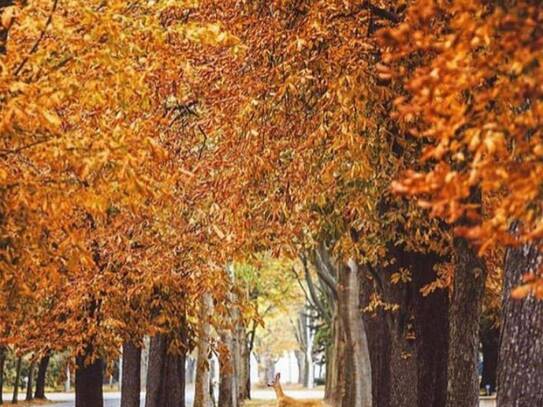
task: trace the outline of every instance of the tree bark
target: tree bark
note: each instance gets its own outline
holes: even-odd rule
[[[421,288],[436,280],[436,274],[433,267],[439,260],[434,254],[410,254],[410,262],[413,266],[412,278],[414,291],[415,337],[417,361],[418,395],[418,407],[445,407],[447,398],[447,371],[449,336],[449,293],[447,289],[438,289],[425,296],[421,295]]]
[[[491,393],[496,392],[498,362],[500,329],[487,323],[481,327],[481,342],[483,361],[482,376],[480,386],[483,389],[489,389]]]
[[[6,347],[2,346],[0,346],[0,404],[3,404],[3,398],[4,378],[4,370],[7,351]]]
[[[213,404],[210,393],[210,365],[209,361],[210,353],[210,325],[209,320],[212,309],[212,299],[209,293],[205,293],[202,297],[200,303],[200,310],[199,333],[197,347],[197,365],[195,391],[194,402],[194,407],[212,407]]]
[[[29,401],[33,400],[33,378],[34,374],[35,362],[31,361],[29,368],[27,385],[26,392],[26,396],[25,401]]]
[[[13,405],[18,403],[18,395],[19,387],[20,375],[21,371],[22,357],[19,356],[17,359],[16,370],[13,393],[12,401]]]
[[[141,358],[142,350],[140,346],[130,341],[126,341],[123,345],[122,364],[121,407],[140,407],[141,376]]]
[[[479,383],[477,369],[479,342],[479,323],[481,314],[486,274],[483,263],[469,243],[463,238],[455,237],[454,244],[456,259],[453,292],[450,310],[448,369],[447,407],[479,407]]]
[[[160,334],[152,338],[149,353],[149,361],[147,381],[147,387],[145,407],[185,407],[185,353],[175,354],[168,353],[169,344],[169,340],[166,335]]]
[[[41,358],[39,363],[37,376],[36,383],[36,387],[34,397],[37,399],[46,400],[45,391],[45,386],[47,369],[49,364],[50,354],[48,353]]]
[[[358,266],[355,261],[351,259],[340,274],[339,284],[344,292],[339,296],[344,298],[340,301],[341,306],[345,337],[346,348],[350,356],[344,360],[352,366],[352,369],[346,366],[345,379],[345,386],[342,401],[342,406],[347,407],[372,407],[371,366],[368,344],[365,327],[361,314],[361,308],[360,299],[361,295],[360,284],[358,273]]]
[[[221,333],[221,340],[229,352],[228,357],[224,357],[218,362],[220,363],[219,370],[220,379],[219,386],[219,406],[224,407],[238,407],[238,396],[239,390],[237,384],[237,374],[235,360],[235,354],[236,350],[234,346],[234,341],[232,332],[227,329]]]
[[[242,329],[238,336],[240,343],[241,365],[241,370],[239,382],[240,393],[239,400],[251,400],[251,375],[250,375],[252,346],[248,337],[244,329]]]
[[[390,407],[390,353],[391,349],[389,332],[387,328],[386,321],[385,310],[379,309],[372,313],[367,312],[363,313],[364,323],[367,328],[368,342],[371,363],[372,379],[372,391],[373,407]],[[361,280],[362,294],[362,303],[363,307],[369,305],[373,294],[375,281],[366,272],[360,275]]]
[[[305,379],[305,371],[304,373],[305,365],[305,352],[304,352],[300,350],[295,350],[295,356],[298,369],[298,379],[297,383],[300,385],[304,385]]]
[[[102,358],[97,358],[87,364],[88,360],[86,360],[92,353],[92,347],[87,346],[84,353],[76,356],[76,370],[75,385],[76,407],[103,407],[103,391],[102,387],[103,383],[103,376],[104,364]]]
[[[498,407],[527,407],[543,405],[543,388],[542,384],[543,372],[543,316],[543,301],[538,300],[531,295],[521,300],[516,300],[511,297],[511,290],[521,284],[523,275],[530,272],[534,272],[541,267],[542,256],[536,245],[530,245],[516,248],[512,248],[507,251],[505,262],[502,314],[502,324],[499,357],[498,388]]]
[[[346,346],[342,320],[340,316],[341,308],[340,304],[342,293],[338,293],[338,300],[333,313],[332,322],[332,340],[329,348],[327,352],[327,372],[325,394],[325,399],[328,400],[330,405],[339,406],[343,396],[345,368],[344,370],[345,352]]]

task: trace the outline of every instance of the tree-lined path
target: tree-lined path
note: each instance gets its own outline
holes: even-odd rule
[[[145,407],[238,407],[248,403],[280,372],[290,388],[322,389],[322,399],[334,407],[478,407],[481,394],[495,395],[497,407],[543,406],[543,271],[542,266],[543,202],[543,5],[533,0],[146,0],[0,0],[0,396],[0,401],[44,399],[50,394],[74,391],[75,407],[101,407],[112,403],[110,391],[120,392],[122,407],[141,407],[140,392],[145,392]]]

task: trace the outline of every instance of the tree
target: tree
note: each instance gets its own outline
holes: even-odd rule
[[[419,138],[432,141],[421,158],[427,163],[426,168],[410,171],[393,187],[399,192],[417,195],[420,203],[434,214],[454,223],[465,218],[469,220],[456,225],[456,234],[475,243],[480,253],[496,245],[516,245],[539,239],[540,211],[541,201],[536,193],[541,165],[538,157],[542,146],[537,115],[540,105],[532,103],[539,93],[534,84],[542,73],[538,65],[531,65],[540,47],[540,33],[534,30],[540,19],[539,6],[528,2],[493,4],[482,2],[457,2],[452,8],[430,0],[412,3],[403,22],[394,30],[382,31],[383,42],[393,46],[393,51],[384,56],[381,79],[392,80],[395,72],[403,76],[406,95],[396,100],[396,115],[401,126]],[[461,388],[466,389],[465,374],[459,365],[452,377],[453,381],[449,398],[451,405],[457,403]],[[470,366],[469,402],[465,405],[476,405],[478,396],[475,374]],[[471,301],[464,299],[456,306],[461,307],[469,303],[480,305],[481,283],[477,283]],[[537,295],[538,277],[519,292]],[[524,227],[515,234],[510,233],[510,226],[515,222],[524,222]],[[477,346],[475,324],[471,321],[472,332],[471,347]],[[479,190],[484,199],[473,201],[473,192]],[[497,195],[483,212],[480,207]],[[475,265],[477,273],[484,276],[485,270]],[[509,389],[501,388],[506,395]]]
[[[527,245],[516,248],[508,249],[505,260],[503,300],[501,337],[499,355],[498,390],[497,406],[521,406],[540,403],[543,399],[543,392],[537,384],[537,378],[541,375],[543,367],[540,360],[532,355],[540,350],[541,343],[533,338],[540,338],[543,333],[543,327],[541,322],[542,302],[532,296],[521,298],[512,298],[511,293],[515,287],[522,284],[523,274],[533,272],[540,267],[540,252],[538,247],[533,245]]]
[[[141,345],[132,341],[127,341],[123,344],[122,363],[121,407],[139,407],[140,403],[141,379],[141,362],[142,352]]]
[[[39,399],[46,399],[45,392],[45,384],[46,376],[50,358],[50,353],[48,352],[43,356],[42,356],[39,362],[37,375],[36,382],[36,387],[34,395],[34,398]]]

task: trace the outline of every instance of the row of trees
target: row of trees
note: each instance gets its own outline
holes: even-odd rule
[[[181,405],[184,399],[182,373],[186,353],[196,346],[200,375],[196,383],[196,406],[210,406],[207,358],[215,350],[223,360],[220,406],[234,406],[249,395],[247,362],[261,310],[254,304],[269,273],[257,274],[259,283],[245,281],[232,265],[257,263],[256,253],[301,260],[294,271],[304,287],[311,309],[328,328],[326,397],[337,406],[477,406],[479,391],[477,364],[481,320],[499,320],[501,328],[498,405],[536,405],[543,397],[537,382],[542,370],[537,356],[542,345],[540,247],[542,229],[541,170],[541,7],[538,2],[406,1],[245,0],[241,1],[54,1],[39,0],[22,2],[1,1],[1,29],[0,263],[0,345],[39,355],[70,349],[76,358],[77,406],[100,406],[103,360],[116,358],[122,344],[126,375],[137,372],[143,337],[152,336],[146,406]],[[133,406],[138,385],[135,373],[123,387]],[[503,276],[502,318],[495,318],[496,301]]]

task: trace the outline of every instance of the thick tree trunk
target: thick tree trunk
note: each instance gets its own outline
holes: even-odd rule
[[[355,407],[372,407],[371,366],[368,343],[364,322],[361,316],[361,292],[358,266],[354,260],[349,260],[348,267],[346,268],[348,285],[347,299],[348,321],[348,333],[349,343],[352,347],[353,353],[353,378],[355,386],[354,403]]]
[[[200,303],[200,311],[199,332],[197,348],[197,365],[194,403],[193,407],[212,407],[213,404],[210,393],[210,364],[209,360],[210,354],[210,325],[209,320],[212,309],[212,297],[207,293],[202,296]]]
[[[35,393],[34,397],[37,399],[46,400],[45,391],[45,386],[47,369],[49,364],[50,354],[48,353],[41,358],[39,363],[37,376]]]
[[[122,361],[121,394],[121,407],[140,407],[141,376],[141,356],[142,350],[140,346],[130,341],[126,341],[123,345]]]
[[[17,359],[16,370],[13,393],[12,402],[13,404],[17,404],[18,400],[18,395],[20,378],[22,359],[23,358],[19,356]]]
[[[543,313],[543,301],[537,299],[532,296],[519,300],[511,299],[511,290],[522,283],[522,275],[538,270],[542,262],[541,254],[537,247],[535,245],[509,249],[505,260],[501,338],[499,354],[498,393],[498,407],[527,407],[543,405],[543,388],[542,384],[543,372]]]
[[[448,289],[438,289],[424,296],[420,293],[421,288],[436,280],[436,274],[433,267],[439,260],[434,256],[425,253],[424,255],[412,255],[411,263],[413,267],[412,277],[414,287],[415,337],[417,360],[418,390],[418,407],[445,407],[447,398],[447,372],[449,329],[449,306]]]
[[[409,337],[407,333],[402,330],[391,333],[390,379],[391,393],[391,406],[396,407],[410,407],[418,405],[417,359],[416,354],[416,347],[413,339]]]
[[[6,357],[7,353],[7,349],[3,346],[0,346],[0,404],[3,404],[3,399],[4,379],[4,370]]]
[[[463,238],[457,237],[454,241],[456,259],[453,292],[450,310],[448,372],[447,407],[479,407],[479,383],[477,369],[479,342],[479,326],[486,275],[483,263],[469,243]]]
[[[29,367],[28,376],[25,401],[29,401],[33,400],[33,378],[34,374],[35,362],[32,360]]]
[[[76,357],[76,370],[75,385],[76,407],[103,407],[103,392],[102,388],[103,382],[103,373],[104,367],[103,360],[100,358],[94,359],[90,364],[86,364],[88,356],[92,353],[91,349],[89,346],[84,353]]]
[[[361,308],[360,299],[361,295],[360,282],[358,275],[358,266],[354,260],[349,260],[348,265],[340,273],[338,294],[346,347],[349,357],[345,357],[343,366],[345,370],[344,375],[342,401],[341,406],[346,407],[372,407],[371,367],[368,344],[364,323],[361,314]]]
[[[401,247],[389,246],[389,256],[394,260],[388,265],[375,270],[373,275],[378,292],[385,304],[395,304],[398,308],[394,311],[387,310],[383,313],[390,345],[388,373],[390,397],[389,401],[391,407],[412,407],[418,405],[417,345],[416,345],[414,297],[421,294],[415,292],[411,281],[393,281],[393,276],[404,268],[413,272],[407,253]]]
[[[497,376],[500,332],[497,327],[491,326],[489,323],[481,327],[481,340],[483,360],[482,377],[480,387],[486,391],[488,389],[491,394],[496,391]]]
[[[385,311],[380,309],[372,313],[363,313],[364,322],[367,329],[369,353],[370,353],[372,377],[372,391],[373,407],[390,407],[390,353],[391,349],[389,331],[387,330]],[[362,300],[362,306],[364,307],[370,304],[372,294],[374,290],[373,286],[374,280],[369,278],[368,274],[361,274]]]
[[[185,353],[177,354],[168,353],[169,343],[169,339],[164,334],[159,334],[151,339],[149,355],[149,361],[147,381],[147,390],[146,394],[145,407],[185,407]]]

